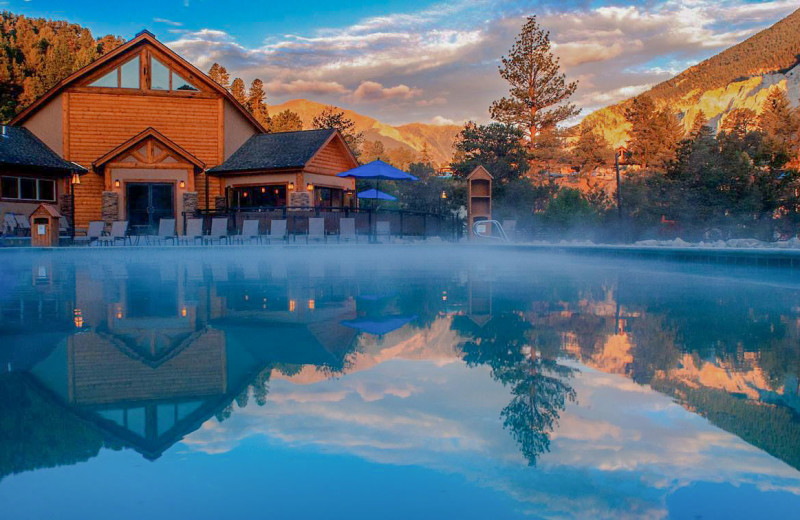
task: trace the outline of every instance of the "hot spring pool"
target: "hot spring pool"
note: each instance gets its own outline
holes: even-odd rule
[[[0,253],[0,517],[17,519],[332,518],[746,518],[793,517],[800,508],[800,279],[795,270],[707,266],[456,247],[224,248],[203,250],[101,250]]]

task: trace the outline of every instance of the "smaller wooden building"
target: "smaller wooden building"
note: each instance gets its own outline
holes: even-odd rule
[[[26,219],[43,203],[57,207],[63,215],[71,217],[71,183],[75,176],[87,172],[83,167],[63,159],[30,131],[23,127],[1,126],[0,131],[0,222],[4,222],[6,214],[20,215]]]
[[[225,193],[227,206],[240,208],[278,206],[303,207],[339,207],[352,205],[356,181],[351,178],[341,178],[336,174],[358,167],[358,162],[339,131],[332,129],[323,129],[254,135],[247,141],[223,163],[207,171],[208,175],[218,177]]]

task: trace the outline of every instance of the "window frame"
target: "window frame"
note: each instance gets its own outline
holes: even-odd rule
[[[4,193],[0,193],[0,200],[16,201],[23,202],[48,202],[55,203],[58,199],[58,194],[57,183],[55,179],[44,178],[40,177],[32,177],[13,175],[0,175],[0,178],[5,179],[16,179],[16,197],[9,197]],[[21,185],[23,179],[35,181],[35,198],[25,198],[21,197]],[[44,182],[51,183],[52,187],[53,199],[41,198],[41,183],[46,183]]]

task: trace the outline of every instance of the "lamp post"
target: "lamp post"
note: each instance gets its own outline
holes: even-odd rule
[[[443,212],[443,206],[447,198],[447,195],[446,190],[443,189],[441,192],[440,197],[439,211],[441,215]]]

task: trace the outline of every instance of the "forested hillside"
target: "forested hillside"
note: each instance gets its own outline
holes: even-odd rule
[[[121,38],[109,35],[95,38],[89,30],[76,24],[39,18],[30,18],[4,11],[0,15],[0,121],[6,122],[63,78],[124,42]]]
[[[800,56],[800,9],[792,14],[748,39],[684,71],[675,77],[652,88],[648,93],[656,102],[680,98],[690,93],[697,93],[722,87],[734,82],[754,76],[772,72],[786,71],[796,65]]]

